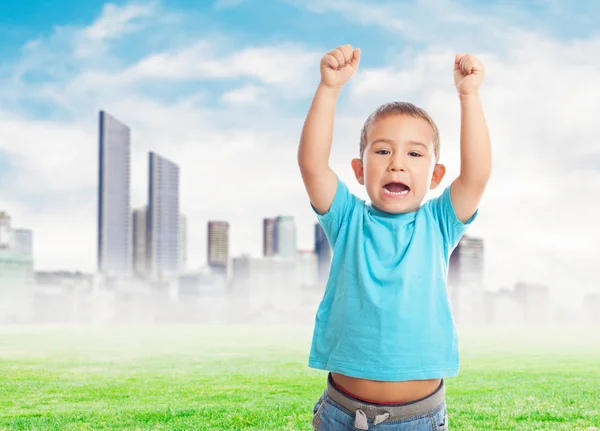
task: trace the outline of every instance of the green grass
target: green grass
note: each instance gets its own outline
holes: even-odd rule
[[[312,328],[287,326],[255,327],[200,326],[174,327],[68,328],[0,328],[0,430],[311,430],[312,407],[324,389],[326,372],[308,369],[306,365]],[[459,329],[461,352],[460,377],[446,379],[450,430],[600,430],[600,329],[570,328],[536,329],[481,327]]]

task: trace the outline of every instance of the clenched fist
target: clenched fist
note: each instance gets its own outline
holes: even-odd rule
[[[458,53],[455,58],[454,67],[454,79],[455,85],[460,95],[476,94],[483,81],[485,70],[483,65],[478,58],[470,54],[462,55]]]
[[[348,44],[339,47],[329,52],[322,58],[320,63],[321,77],[321,84],[328,87],[339,89],[348,81],[357,70],[360,60],[360,48],[354,49]]]

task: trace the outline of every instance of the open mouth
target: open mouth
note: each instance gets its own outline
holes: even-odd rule
[[[402,196],[407,195],[410,190],[410,187],[409,187],[403,183],[399,182],[393,182],[387,184],[383,186],[384,191],[388,194],[394,196]]]

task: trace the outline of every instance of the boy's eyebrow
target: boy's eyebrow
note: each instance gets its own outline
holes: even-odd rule
[[[383,138],[379,138],[374,140],[371,144],[372,145],[382,142],[383,143],[393,144],[397,141],[390,139]],[[409,140],[410,141],[405,141],[409,144],[422,146],[427,150],[429,149],[427,145],[421,142],[417,141]]]

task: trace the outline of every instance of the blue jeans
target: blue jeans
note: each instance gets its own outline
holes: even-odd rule
[[[426,397],[406,404],[390,405],[372,404],[349,396],[336,389],[329,373],[327,387],[313,408],[313,419],[312,424],[315,431],[361,430],[386,431],[448,431],[448,419],[445,400],[445,388],[443,378],[437,390]]]

